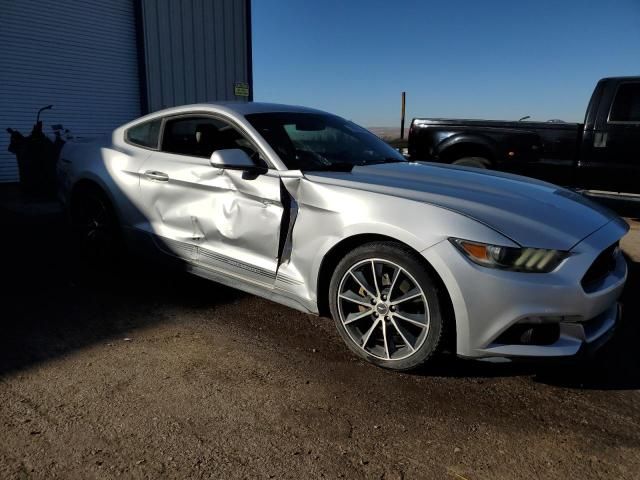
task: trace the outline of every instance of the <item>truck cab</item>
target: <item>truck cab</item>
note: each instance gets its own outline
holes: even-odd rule
[[[639,193],[640,186],[640,77],[603,78],[597,85],[587,110],[580,151],[577,161],[577,183],[586,188]]]

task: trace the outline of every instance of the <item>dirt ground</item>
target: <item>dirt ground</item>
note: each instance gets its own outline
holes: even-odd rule
[[[74,263],[61,218],[55,214],[16,214],[2,211],[2,299],[0,343],[0,478],[311,478],[386,479],[441,478],[467,479],[550,478],[640,478],[640,357],[639,340],[640,223],[635,223],[623,246],[629,257],[630,277],[623,299],[625,315],[613,340],[592,360],[575,364],[486,364],[444,356],[424,370],[411,374],[390,373],[355,359],[342,344],[330,320],[314,317],[193,277],[136,264],[116,268],[114,274],[91,275]]]

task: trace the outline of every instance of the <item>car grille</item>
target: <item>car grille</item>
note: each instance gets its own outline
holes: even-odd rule
[[[593,290],[593,287],[600,281],[605,278],[608,274],[614,270],[619,252],[619,243],[618,241],[604,250],[596,259],[587,271],[581,280],[581,284],[584,290],[587,291]]]

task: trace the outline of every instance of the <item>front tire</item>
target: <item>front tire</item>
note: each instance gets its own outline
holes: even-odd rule
[[[419,256],[407,247],[395,242],[375,242],[358,247],[345,256],[338,264],[332,277],[329,290],[330,309],[338,331],[349,348],[360,357],[378,366],[399,371],[414,369],[424,363],[437,351],[443,333],[443,322],[437,284]]]

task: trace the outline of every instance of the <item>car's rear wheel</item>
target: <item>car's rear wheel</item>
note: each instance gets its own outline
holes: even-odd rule
[[[91,266],[100,267],[111,265],[113,261],[117,259],[122,247],[120,232],[116,216],[113,208],[105,194],[96,188],[88,188],[76,194],[73,200],[71,216],[73,237],[76,248],[81,255]]]
[[[442,335],[443,323],[436,282],[432,278],[431,274],[414,252],[396,242],[377,242],[360,246],[348,254],[340,261],[333,274],[329,291],[331,312],[341,336],[351,350],[364,359],[379,366],[396,370],[408,370],[423,364],[436,352]]]

